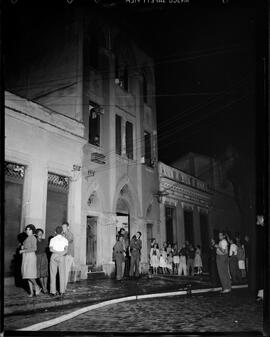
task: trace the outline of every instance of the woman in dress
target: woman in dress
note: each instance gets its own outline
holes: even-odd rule
[[[240,270],[242,278],[244,278],[246,277],[245,266],[245,253],[244,246],[241,242],[239,238],[237,238],[237,252],[238,266]]]
[[[36,256],[37,244],[37,240],[34,234],[35,232],[35,226],[31,224],[27,225],[25,229],[27,236],[23,243],[22,249],[20,250],[20,254],[23,254],[22,261],[22,269],[21,267],[22,274],[22,278],[28,280],[29,287],[30,291],[30,293],[29,297],[33,297],[34,295],[33,286],[35,289],[35,294],[38,295],[41,291],[41,289],[37,284],[35,279],[37,278],[37,260]]]
[[[167,256],[167,268],[170,274],[172,274],[173,270],[173,255],[172,250]]]
[[[231,238],[228,238],[229,244],[230,244],[229,253],[229,267],[231,278],[233,283],[236,283],[241,281],[241,275],[240,270],[238,265],[237,250],[238,252],[237,246],[235,242],[235,239]]]
[[[47,293],[47,289],[48,269],[48,262],[46,250],[47,250],[47,243],[45,239],[43,239],[43,237],[44,231],[40,228],[39,227],[36,231],[37,241],[37,249],[36,253],[37,257],[37,277],[39,280],[42,287],[42,289],[43,293]]]
[[[202,265],[201,252],[200,245],[197,245],[195,252],[194,267],[195,268],[197,269],[197,275],[202,274]]]
[[[160,254],[160,265],[159,265],[162,269],[163,274],[166,274],[167,262],[167,254],[165,250],[161,249]]]
[[[156,242],[152,248],[151,247],[150,254],[150,264],[153,269],[153,274],[157,275],[157,271],[160,263],[160,255],[157,242]]]

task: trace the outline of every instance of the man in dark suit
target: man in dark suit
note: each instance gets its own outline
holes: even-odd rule
[[[139,267],[140,263],[141,255],[142,242],[140,238],[141,238],[141,232],[137,232],[135,237],[135,235],[134,234],[130,243],[130,252],[131,256],[130,271],[130,275],[131,279],[134,275],[134,271],[135,273],[135,277],[138,278],[140,273],[139,271]]]

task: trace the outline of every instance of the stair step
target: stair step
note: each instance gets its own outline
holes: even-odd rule
[[[88,271],[87,276],[88,279],[102,279],[106,278],[106,276],[104,272],[102,271],[98,271],[94,272]]]

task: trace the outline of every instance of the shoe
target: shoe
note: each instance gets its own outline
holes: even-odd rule
[[[50,293],[50,295],[49,293],[50,297],[56,297],[58,295],[55,293]]]
[[[33,296],[34,298],[34,294],[32,293],[27,295],[29,296],[28,297],[32,298]]]
[[[224,289],[224,290],[220,292],[222,293],[227,293],[231,292],[231,289]]]
[[[65,293],[60,293],[60,297],[64,297]]]

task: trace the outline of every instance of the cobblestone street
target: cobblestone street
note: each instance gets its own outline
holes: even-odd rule
[[[263,308],[261,302],[256,302],[248,296],[247,290],[237,290],[228,295],[215,294],[197,295],[186,297],[180,296],[173,298],[164,298],[134,301],[114,305],[110,305],[104,308],[94,310],[70,320],[45,330],[48,331],[101,331],[106,332],[110,331],[121,332],[175,332],[179,331],[190,332],[220,331],[224,332],[243,331],[262,331],[263,318]]]

